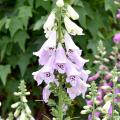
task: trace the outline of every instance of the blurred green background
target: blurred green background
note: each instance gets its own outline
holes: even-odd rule
[[[2,102],[2,106],[0,109],[0,113],[2,117],[6,118],[8,113],[12,111],[11,104],[15,102],[17,98],[13,97],[13,92],[17,90],[17,87],[21,79],[25,80],[27,85],[27,89],[32,93],[29,97],[28,95],[29,105],[34,115],[37,120],[46,120],[45,115],[51,117],[49,107],[44,103],[36,100],[42,100],[41,94],[44,84],[37,86],[37,84],[33,79],[31,74],[39,68],[37,60],[37,57],[33,56],[31,52],[36,51],[39,49],[46,39],[43,30],[42,26],[50,12],[55,5],[56,0],[0,0],[0,101]],[[83,36],[77,36],[74,38],[77,45],[83,50],[83,54],[84,58],[89,59],[89,63],[87,63],[86,68],[90,70],[94,73],[95,71],[95,67],[93,64],[94,56],[96,53],[96,45],[99,40],[103,40],[108,52],[110,52],[112,48],[113,44],[112,39],[113,35],[120,29],[119,21],[116,20],[116,14],[117,10],[120,6],[120,4],[115,4],[113,0],[70,0],[72,1],[66,0],[66,2],[70,2],[73,6],[80,16],[79,20],[75,22],[83,28],[85,35]],[[85,103],[85,101],[79,96],[74,102],[73,100],[73,105],[69,108],[68,113],[72,117],[77,117],[81,116],[82,117],[78,119],[85,120],[87,116],[82,116],[80,115],[80,111]]]

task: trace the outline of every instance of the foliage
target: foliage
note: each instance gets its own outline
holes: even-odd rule
[[[23,78],[26,80],[28,90],[32,93],[28,100],[33,112],[36,119],[47,119],[43,115],[51,117],[49,113],[49,108],[43,103],[35,100],[41,99],[41,87],[38,88],[36,84],[31,75],[37,65],[37,59],[32,54],[32,52],[37,50],[42,44],[45,40],[43,32],[42,26],[47,17],[47,16],[55,4],[55,0],[13,0],[15,1],[7,0],[1,0],[0,3],[0,78],[1,82],[0,87],[0,100],[2,103],[1,114],[5,119],[7,113],[11,111],[9,108],[11,104],[16,98],[12,94],[17,88],[20,79]],[[112,37],[118,28],[119,31],[119,25],[116,25],[116,21],[115,16],[117,9],[119,6],[115,4],[113,0],[74,0],[74,2],[71,0],[67,2],[73,3],[73,6],[80,16],[80,19],[75,22],[83,27],[85,35],[80,37],[75,37],[75,42],[79,47],[83,49],[84,57],[90,60],[86,67],[94,73],[95,71],[95,67],[93,64],[94,55],[96,54],[97,50],[97,42],[101,39],[107,47],[107,52],[110,52],[113,44],[112,41]],[[67,115],[68,113],[71,117],[75,116],[78,117],[78,116],[83,117],[79,120],[86,119],[82,115],[80,116],[80,112],[85,101],[84,102],[80,96],[72,103],[72,108],[69,109]]]

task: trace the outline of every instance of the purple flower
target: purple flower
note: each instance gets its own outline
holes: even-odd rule
[[[80,79],[80,72],[78,72],[74,65],[71,61],[67,59],[67,65],[66,63],[67,71],[67,77],[66,81],[70,83],[72,86],[76,86],[78,82]]]
[[[116,15],[116,17],[119,21],[120,19],[120,9],[118,9],[118,11]]]
[[[47,87],[44,87],[42,94],[44,102],[47,103],[50,95],[51,93],[51,91],[49,89],[49,85],[45,86]]]
[[[113,41],[117,44],[119,44],[120,42],[120,31],[118,34],[117,32],[113,38]]]
[[[67,50],[67,54],[71,61],[77,65],[79,67],[76,67],[80,70],[84,65],[87,61],[88,60],[86,60],[81,57],[80,56],[82,51],[76,46],[71,37],[67,32],[65,35],[65,40],[64,38],[66,48]]]
[[[100,75],[101,74],[97,73],[96,74],[88,78],[88,81],[93,81],[98,79]]]
[[[65,73],[66,69],[66,58],[67,60],[65,53],[65,52],[61,44],[62,43],[59,43],[56,51],[55,65],[55,67],[58,71],[60,73]]]
[[[41,84],[43,80],[44,80],[48,85],[51,81],[52,83],[55,78],[53,73],[54,71],[54,63],[53,65],[55,58],[55,57],[53,54],[49,59],[47,63],[45,64],[47,65],[45,65],[38,71],[32,73],[32,74],[34,77],[34,78],[38,83],[39,86]]]
[[[83,98],[85,97],[85,94],[87,90],[88,84],[87,84],[81,80],[79,80],[76,86],[70,87],[72,88],[67,88],[67,92],[69,95],[71,99],[73,99],[81,94],[82,94]]]
[[[82,69],[80,72],[80,78],[85,82],[86,82],[88,78],[88,74],[87,71]]]
[[[39,51],[35,52],[33,52],[33,54],[39,57],[39,64],[41,65],[45,65],[47,62],[50,56],[55,52],[56,46],[56,31],[52,31],[48,39],[43,45]]]

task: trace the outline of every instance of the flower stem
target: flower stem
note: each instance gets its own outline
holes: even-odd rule
[[[58,106],[59,117],[58,120],[63,120],[63,109],[62,108],[63,104],[62,91],[63,87],[62,89],[62,85],[59,85],[59,90],[58,97],[59,101]]]
[[[62,40],[61,36],[62,34],[61,26],[62,22],[62,8],[60,8],[62,7],[58,8],[58,41],[61,42]]]

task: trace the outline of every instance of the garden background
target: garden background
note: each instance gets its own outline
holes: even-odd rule
[[[49,107],[43,102],[38,100],[42,100],[41,94],[44,83],[39,87],[34,79],[33,81],[32,72],[37,70],[38,66],[37,57],[33,56],[33,51],[37,51],[46,39],[44,35],[44,32],[42,27],[49,14],[54,7],[57,0],[0,0],[0,100],[2,103],[0,110],[0,114],[3,118],[7,117],[9,112],[13,111],[11,104],[18,100],[12,93],[17,90],[20,80],[24,79],[26,83],[28,91],[30,91],[31,95],[27,97],[28,101],[28,105],[31,107],[32,113],[36,120],[47,120],[46,116],[51,117]],[[96,71],[96,65],[93,64],[94,56],[97,52],[97,45],[99,40],[102,40],[107,49],[107,52],[110,53],[114,44],[112,38],[116,32],[120,30],[120,26],[119,21],[116,20],[116,16],[117,10],[120,6],[120,4],[115,4],[115,0],[65,0],[70,3],[71,3],[73,7],[79,14],[80,18],[76,23],[81,26],[84,30],[85,36],[80,36],[74,37],[76,43],[83,51],[83,55],[85,59],[89,59],[89,61],[86,65],[86,68],[92,72],[93,75]],[[75,117],[80,117],[79,120],[85,120],[87,116],[85,115],[81,115],[80,112],[85,104],[85,100],[80,96],[73,101],[72,105],[67,112],[68,116]]]

